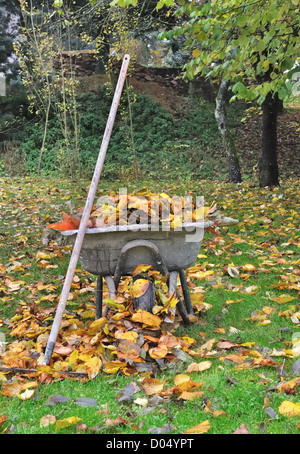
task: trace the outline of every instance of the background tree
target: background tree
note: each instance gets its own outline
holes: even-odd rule
[[[193,51],[193,57],[185,68],[187,77],[192,79],[199,73],[207,77],[228,80],[236,98],[258,103],[262,108],[263,115],[261,143],[261,153],[259,159],[259,183],[261,187],[279,185],[279,176],[277,160],[277,119],[279,103],[278,98],[284,99],[287,94],[288,82],[292,69],[300,55],[299,38],[300,25],[299,0],[292,0],[288,2],[281,0],[225,0],[221,2],[214,0],[208,3],[190,2],[183,0],[178,0],[179,8],[176,14],[187,15],[187,20],[184,26],[165,35],[171,37],[176,33],[183,33],[188,37],[187,44]]]
[[[53,4],[49,6],[47,1],[41,4],[36,8],[32,0],[27,2],[20,0],[22,19],[19,37],[15,44],[15,50],[18,57],[22,78],[30,104],[30,110],[36,116],[37,120],[43,122],[43,135],[37,170],[39,176],[41,173],[43,157],[47,149],[47,138],[50,115],[55,115],[61,128],[62,140],[57,137],[60,159],[60,166],[65,166],[73,179],[77,177],[80,169],[79,160],[78,138],[79,134],[79,123],[76,96],[76,80],[72,65],[71,54],[66,68],[62,55],[65,50],[70,50],[71,40],[69,9],[59,0],[55,0]]]
[[[228,174],[229,180],[235,183],[241,182],[242,180],[240,165],[238,156],[233,136],[228,125],[227,110],[228,94],[228,90],[230,82],[227,80],[222,80],[219,86],[218,92],[216,97],[216,101],[215,116],[218,126],[219,131],[222,141],[225,150],[227,155],[228,169]]]
[[[9,1],[4,0],[0,0],[0,71],[5,73],[8,78],[14,76],[16,72],[18,66],[16,60],[13,56],[14,50],[13,43],[17,35],[18,31],[18,26],[20,15],[20,9],[18,0],[13,0]]]
[[[181,0],[160,0],[157,4],[157,9],[167,6],[175,10],[175,16],[184,18],[184,24],[162,35],[170,40],[175,36],[183,35],[187,37],[186,44],[192,52],[192,58],[184,67],[186,77],[192,79],[199,74],[211,79],[229,81],[234,94],[233,99],[237,98],[256,103],[262,107],[263,115],[261,143],[261,153],[259,159],[259,183],[261,187],[279,185],[279,176],[277,160],[277,119],[279,103],[278,99],[285,99],[290,90],[289,80],[293,73],[294,66],[300,56],[299,36],[300,28],[300,0],[240,0],[207,1],[203,0],[193,1]],[[125,5],[136,4],[138,0],[115,0]]]

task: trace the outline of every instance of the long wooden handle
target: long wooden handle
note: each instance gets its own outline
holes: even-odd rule
[[[48,364],[51,358],[61,323],[62,318],[71,286],[76,267],[78,262],[79,256],[86,230],[86,228],[94,201],[99,180],[110,139],[115,119],[127,72],[128,67],[130,60],[130,56],[126,54],[124,57],[109,115],[98,157],[94,173],[89,190],[76,239],[74,244],[70,261],[57,309],[55,317],[47,344],[44,357],[43,364]]]

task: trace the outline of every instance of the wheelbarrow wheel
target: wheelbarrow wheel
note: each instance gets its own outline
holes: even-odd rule
[[[141,276],[142,275],[138,275],[132,278],[134,283],[137,279],[144,279],[149,281],[149,285],[145,293],[141,296],[137,298],[134,298],[134,309],[136,310],[140,309],[145,311],[152,312],[152,308],[154,307],[155,303],[155,291],[154,284],[153,280],[149,277]]]

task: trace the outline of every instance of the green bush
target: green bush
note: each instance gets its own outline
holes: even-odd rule
[[[134,147],[141,174],[155,179],[176,177],[182,179],[207,178],[215,164],[214,150],[220,148],[219,136],[214,116],[214,104],[192,95],[185,107],[178,111],[175,117],[147,95],[135,94],[132,109],[134,143],[132,143],[127,95],[125,91],[122,96],[107,153],[102,175],[110,179],[132,178],[133,172],[133,149]],[[94,170],[111,105],[113,93],[108,86],[102,86],[95,92],[80,93],[77,98],[80,123],[80,137],[79,142],[82,177],[90,177]],[[26,158],[26,169],[29,174],[36,174],[44,129],[42,120],[38,124],[28,112],[18,118],[19,124],[17,139],[19,144],[18,153]],[[68,170],[68,159],[66,155],[61,127],[52,111],[49,122],[46,149],[43,158],[42,170],[43,174],[65,175]],[[223,157],[217,156],[221,163]]]

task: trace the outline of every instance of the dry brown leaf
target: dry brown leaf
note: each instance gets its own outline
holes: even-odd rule
[[[139,359],[140,347],[134,342],[130,340],[125,339],[121,339],[119,344],[117,348],[117,355],[119,359],[120,359],[129,360],[127,359],[135,360]]]
[[[17,395],[18,395],[23,391],[30,388],[34,388],[38,386],[38,382],[36,381],[31,381],[33,382],[21,383],[16,382],[10,383],[5,383],[2,385],[2,389],[1,393],[5,396],[11,397]]]
[[[1,415],[0,418],[0,427],[4,424],[7,419],[9,415]]]
[[[187,400],[191,400],[196,399],[204,396],[204,391],[196,391],[192,392],[186,391],[184,391],[180,394],[179,399]]]
[[[141,385],[147,395],[159,394],[163,389],[164,385],[164,382],[161,382],[159,379],[155,378],[148,378],[150,379],[145,379]]]
[[[218,342],[216,346],[217,347],[221,349],[230,349],[237,346],[235,343],[227,340],[222,340]]]
[[[126,419],[122,417],[118,417],[114,420],[107,418],[105,422],[105,426],[109,427],[114,426],[125,424],[129,424],[129,421]]]
[[[209,340],[204,344],[200,346],[201,351],[202,350],[205,350],[210,351],[215,343],[216,343],[216,339],[214,338]]]
[[[297,377],[287,382],[283,383],[278,386],[278,390],[280,393],[284,392],[287,394],[294,394],[296,391],[296,389],[299,385],[300,387],[300,377]]]
[[[231,433],[234,434],[250,434],[250,432],[247,428],[245,424],[242,424],[240,427],[233,432]]]
[[[165,345],[161,345],[161,344],[156,347],[150,349],[149,351],[149,355],[154,359],[161,359],[165,357],[168,353],[168,349]]]
[[[201,372],[210,368],[212,364],[211,361],[204,361],[199,363],[193,362],[191,363],[186,370],[187,373],[196,372]]]
[[[56,417],[53,415],[49,414],[44,416],[40,419],[40,427],[46,427],[52,424],[55,424],[56,422]]]
[[[73,352],[74,348],[73,346],[67,345],[69,346],[65,346],[58,344],[56,344],[53,350],[53,352],[58,354],[60,355],[67,356],[71,354]]]

